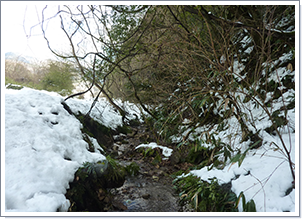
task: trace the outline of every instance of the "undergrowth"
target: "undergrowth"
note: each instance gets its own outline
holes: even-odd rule
[[[188,176],[175,179],[173,183],[175,187],[179,192],[180,199],[180,203],[183,204],[189,202],[196,211],[201,212],[234,212],[238,211],[236,207],[237,196],[232,192],[227,190],[220,186],[215,178],[209,183],[198,178],[193,175],[188,175]]]
[[[242,206],[244,212],[256,212],[255,204],[253,200],[246,202],[243,192],[237,197],[235,193],[232,193],[230,184],[225,184],[219,185],[216,178],[209,179],[211,182],[204,181],[191,174],[184,177],[177,177],[173,182],[175,188],[179,193],[181,206],[189,202],[196,212],[238,212],[238,208],[241,198],[242,200]]]

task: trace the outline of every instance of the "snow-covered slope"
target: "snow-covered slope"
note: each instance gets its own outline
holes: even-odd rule
[[[25,88],[21,90],[5,90],[5,207],[7,212],[14,211],[30,211],[34,212],[39,211],[67,211],[69,204],[64,195],[69,185],[69,181],[73,180],[74,174],[78,167],[84,162],[95,162],[106,158],[97,151],[94,153],[89,152],[87,143],[83,139],[80,129],[82,125],[77,119],[66,111],[61,104],[63,98],[55,93]],[[117,126],[119,118],[118,114],[112,115],[111,116]],[[79,100],[78,105],[83,108],[89,108],[83,101]],[[105,110],[104,115],[113,110],[109,107]],[[101,148],[94,139],[95,148]]]
[[[298,110],[292,108],[287,111],[287,124],[278,128],[282,138],[275,134],[270,134],[265,130],[273,123],[264,109],[260,106],[255,105],[254,100],[250,100],[240,105],[242,113],[246,115],[245,121],[253,133],[258,133],[262,140],[262,145],[257,149],[249,149],[251,141],[242,142],[242,136],[241,127],[236,117],[232,116],[226,120],[227,129],[221,130],[217,129],[217,125],[210,129],[206,125],[196,129],[196,136],[201,137],[204,131],[212,134],[215,139],[228,144],[234,150],[232,158],[242,154],[244,159],[240,167],[238,161],[228,160],[223,169],[212,168],[211,166],[189,172],[205,181],[212,182],[208,179],[216,178],[219,184],[231,183],[231,189],[238,197],[242,191],[245,196],[246,201],[253,199],[256,205],[256,212],[294,212],[298,212],[299,165],[298,164],[299,149],[298,136],[299,127],[298,120]],[[269,112],[280,111],[279,115],[284,116],[285,113],[281,109],[289,104],[295,96],[295,91],[289,88],[283,95],[271,102],[271,107],[267,107]],[[278,68],[277,73],[281,78],[287,75],[294,76],[295,72],[291,72],[285,68]],[[295,171],[296,180],[294,184],[286,149],[289,153],[292,164],[292,167]],[[204,143],[202,139],[203,146],[213,150],[215,145]],[[173,141],[179,141],[182,137],[173,136]],[[267,97],[268,100],[273,98],[273,94],[268,92]],[[242,212],[242,202],[240,202],[238,209]],[[239,100],[244,100],[243,95],[239,94]],[[283,148],[282,139],[285,145]],[[295,189],[291,188],[295,184]],[[273,80],[278,81],[277,77]],[[188,132],[186,131],[183,136]]]

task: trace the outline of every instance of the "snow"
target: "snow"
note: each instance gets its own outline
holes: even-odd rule
[[[286,211],[295,212],[295,196],[296,188],[289,195],[285,196],[286,191],[292,186],[292,178],[289,166],[282,154],[278,151],[274,151],[270,149],[269,144],[267,144],[260,149],[249,151],[239,168],[238,163],[226,166],[222,171],[215,168],[208,170],[208,166],[198,170],[191,171],[191,173],[206,181],[210,182],[209,178],[216,177],[219,184],[231,182],[232,186],[231,190],[238,196],[242,190],[243,191],[247,202],[251,199],[253,199],[256,205],[257,212],[281,212]],[[294,163],[294,151],[292,151],[292,157]],[[242,211],[241,203],[238,211]],[[294,144],[294,135],[293,138],[293,146]]]
[[[154,149],[154,148],[158,148],[162,149],[162,153],[166,158],[167,156],[167,158],[171,156],[173,149],[170,149],[170,148],[159,145],[157,143],[153,142],[152,142],[148,144],[141,144],[134,149],[142,148],[142,147]]]
[[[57,94],[44,91],[38,91],[31,89],[25,88],[21,90],[5,90],[5,208],[7,212],[54,212],[58,209],[60,211],[67,211],[70,204],[64,195],[69,186],[69,182],[73,180],[74,174],[79,167],[85,162],[95,162],[106,159],[97,149],[101,149],[96,140],[93,142],[95,146],[96,152],[92,153],[88,151],[88,145],[83,139],[80,129],[82,125],[77,119],[66,111],[61,104],[63,98]]]
[[[248,117],[244,119],[249,129],[255,133],[259,131],[259,135],[263,140],[262,146],[258,149],[253,149],[248,151],[240,167],[237,163],[232,163],[228,161],[223,169],[204,167],[199,170],[194,170],[189,172],[205,181],[211,182],[211,178],[217,178],[219,184],[222,184],[231,182],[232,187],[231,189],[238,197],[243,190],[247,202],[252,198],[256,205],[257,212],[298,212],[298,186],[298,166],[296,166],[296,178],[295,187],[287,196],[286,193],[292,187],[293,181],[289,163],[281,139],[277,136],[271,135],[264,130],[272,124],[263,108],[255,106],[255,102],[251,100],[241,106],[241,112],[246,114]],[[241,142],[241,128],[235,117],[230,117],[225,124],[229,125],[226,130],[218,132],[216,124],[209,132],[213,134],[216,140],[220,140],[224,143],[228,143],[236,153],[239,149],[241,153],[248,149],[250,142]],[[296,111],[293,109],[287,112],[288,125],[279,129],[286,148],[290,153],[292,163],[295,164],[298,153],[298,142],[295,142],[296,137],[295,130],[298,131],[298,123],[296,123]],[[273,112],[288,104],[291,98],[295,96],[295,91],[290,89],[276,100],[273,101],[269,111]],[[188,137],[192,140],[199,135],[209,129],[205,126],[201,126]],[[293,72],[291,73],[280,67],[277,71],[280,78],[290,74],[296,74]],[[176,141],[183,138],[175,135],[171,140]],[[243,211],[242,202],[239,202],[239,211]],[[203,146],[211,148],[213,146],[203,143]],[[186,135],[185,131],[182,136]],[[184,177],[185,175],[179,176]]]
[[[286,211],[293,212],[299,211],[296,208],[296,192],[297,188],[292,190],[289,195],[285,195],[286,191],[292,187],[293,180],[287,158],[280,139],[276,136],[272,136],[265,131],[261,130],[259,134],[263,140],[262,146],[258,149],[249,150],[240,167],[235,163],[227,162],[227,165],[222,169],[208,167],[204,167],[199,170],[194,170],[189,172],[205,181],[211,182],[212,178],[216,177],[219,184],[222,184],[231,182],[232,186],[231,190],[238,196],[243,191],[247,202],[252,198],[256,205],[257,212],[282,212]],[[237,118],[233,117],[226,123],[230,125],[227,130],[214,134],[215,139],[220,140],[225,143],[229,143],[233,147],[235,151],[239,150],[242,153],[249,148],[249,141],[241,143],[241,138],[237,134],[241,129],[237,122]],[[288,134],[288,130],[285,126],[281,131],[282,137],[287,149],[290,150],[291,159],[294,165],[296,161],[295,136],[291,128]],[[256,121],[256,125],[257,129],[263,129],[270,125],[269,119],[265,117],[261,109],[255,109],[252,113],[256,118],[261,119]],[[290,128],[295,122],[295,114],[292,109],[288,114]],[[203,146],[211,149],[213,146],[203,142]],[[242,211],[242,202],[240,202],[239,211]],[[196,130],[204,131],[203,126]],[[214,126],[213,131],[216,131],[216,126]],[[196,135],[194,132],[190,137]],[[296,187],[300,185],[296,182]],[[278,107],[274,106],[275,110]],[[254,128],[250,127],[251,131]],[[184,174],[179,177],[184,177]]]
[[[81,131],[81,123],[64,109],[62,105],[63,97],[55,93],[24,88],[20,90],[5,89],[5,212],[46,212],[67,211],[70,205],[69,201],[64,196],[77,169],[85,162],[97,162],[106,158],[98,151],[102,149],[98,144],[96,140],[92,139],[95,149],[93,153],[88,151],[88,145],[83,139]],[[286,195],[287,190],[291,188],[293,180],[281,141],[278,137],[268,134],[264,129],[272,124],[262,108],[256,108],[254,103],[250,101],[241,107],[241,111],[258,119],[245,118],[250,131],[256,132],[261,129],[259,134],[263,140],[262,146],[258,149],[249,150],[240,167],[235,163],[229,163],[222,169],[205,167],[199,170],[192,170],[191,173],[206,181],[215,176],[220,184],[231,182],[232,190],[237,196],[243,191],[247,202],[253,198],[258,212],[281,212],[285,211],[298,212],[298,178],[296,178],[296,188]],[[249,146],[249,142],[242,142],[238,134],[242,132],[236,117],[232,117],[227,120],[228,128],[215,134],[216,126],[211,130],[204,126],[199,127],[190,136],[197,136],[207,129],[214,134],[214,138],[230,144],[235,151],[239,150],[243,153]],[[122,125],[122,119],[119,113],[105,99],[101,98],[91,112],[91,117],[108,127],[115,128]],[[290,153],[292,162],[298,162],[296,135],[294,131],[298,131],[298,123],[295,123],[299,113],[291,109],[287,114],[290,130],[285,126],[281,130],[282,137],[287,149],[291,149]],[[79,111],[85,115],[90,108],[92,101],[88,100],[69,99],[66,102],[74,112]],[[153,142],[148,144],[140,144],[136,149],[143,147],[148,148],[160,148],[165,157],[170,157],[173,150]],[[123,103],[118,101],[119,106],[123,106],[131,114],[141,115],[140,109],[131,103]],[[283,104],[282,96],[272,104],[271,112],[279,109]],[[289,96],[294,96],[295,92],[290,90],[283,95],[286,102]],[[278,68],[278,74],[285,75],[287,71]],[[182,126],[186,128],[188,121],[187,118]],[[238,211],[242,211],[242,203],[240,202]],[[176,140],[183,137],[172,136]],[[299,169],[296,166],[296,177]],[[208,148],[213,146],[205,144]],[[239,63],[237,68],[242,68]],[[184,136],[188,131],[183,132]]]
[[[291,188],[293,179],[290,170],[289,164],[285,155],[285,152],[282,146],[281,141],[277,136],[270,135],[264,131],[260,131],[260,135],[263,139],[263,144],[259,149],[253,150],[249,150],[240,167],[239,168],[238,163],[233,164],[233,163],[228,164],[221,170],[215,168],[205,167],[199,170],[194,170],[190,172],[204,180],[210,182],[210,178],[216,177],[219,184],[227,183],[231,182],[232,186],[231,190],[238,196],[243,191],[247,202],[251,199],[253,199],[256,205],[257,212],[281,212],[286,211],[295,212],[296,197],[296,189],[293,189],[289,195],[285,196],[286,191]],[[288,133],[286,128],[281,134],[287,149],[291,149],[291,160],[295,165],[295,133]],[[233,145],[236,146],[235,149],[240,149],[242,154],[248,147],[248,142],[240,143],[240,137],[238,140],[234,140]],[[216,139],[221,138],[222,142],[228,143],[228,136],[233,133],[231,128],[224,133],[222,132],[216,135]],[[258,123],[258,128],[267,127],[268,120],[264,120]],[[231,125],[236,123],[231,118],[228,123]],[[288,115],[294,122],[294,113]],[[242,211],[242,202],[239,206],[239,211]],[[297,182],[295,186],[299,186]]]
[[[81,131],[82,125],[77,118],[69,114],[63,107],[61,102],[65,99],[58,94],[53,92],[42,91],[26,88],[18,90],[5,89],[5,212],[46,212],[67,211],[71,203],[64,196],[69,186],[69,182],[73,180],[75,171],[85,162],[95,162],[105,160],[105,156],[101,154],[99,150],[103,151],[96,139],[90,138],[95,148],[95,152],[88,152],[88,145],[83,139]],[[90,116],[104,125],[114,129],[122,125],[122,117],[105,98],[100,98],[91,112]],[[68,99],[66,102],[74,113],[80,112],[85,115],[90,109],[93,100]],[[140,115],[141,111],[137,106],[128,102],[123,102],[119,100],[115,100],[117,104],[130,113],[129,118],[135,118],[133,114]]]
[[[117,128],[118,126],[122,126],[122,117],[117,111],[104,97],[100,97],[98,102],[96,102],[96,103],[90,114],[90,116],[100,123],[104,125],[113,129]],[[77,111],[83,114],[85,114],[90,110],[92,103],[94,100],[92,99],[88,100],[68,99],[66,102],[72,111],[77,113]],[[115,100],[115,101],[118,106],[122,106],[129,114],[128,118],[131,119],[135,119],[134,114],[138,116],[138,118],[141,114],[141,110],[134,104],[127,102],[123,102],[120,100]],[[139,118],[141,121],[143,120]]]

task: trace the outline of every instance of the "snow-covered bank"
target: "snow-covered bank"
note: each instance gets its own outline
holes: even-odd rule
[[[122,117],[117,110],[113,108],[113,106],[109,103],[105,97],[100,97],[91,112],[90,115],[92,118],[105,126],[110,128],[115,129],[119,126],[122,126]],[[94,99],[81,100],[77,99],[68,99],[66,102],[73,112],[77,113],[78,112],[85,114],[90,110],[91,106],[94,101]],[[141,111],[135,104],[127,102],[123,102],[120,100],[114,100],[117,105],[122,107],[125,111],[129,113],[127,116],[128,119],[136,119],[135,114],[140,120]]]
[[[92,153],[88,151],[88,144],[83,140],[81,130],[81,123],[64,109],[61,103],[63,98],[55,93],[25,88],[21,90],[5,90],[5,207],[7,212],[22,212],[29,211],[33,212],[42,211],[67,211],[70,204],[64,195],[69,186],[69,182],[73,180],[74,173],[83,162],[96,162],[106,158],[96,149],[101,149],[96,140],[93,140],[96,151]],[[75,107],[89,108],[83,100],[72,101]],[[115,122],[115,126],[119,124],[119,118],[118,114],[112,114],[111,118]],[[109,107],[104,110],[103,115],[110,115],[113,109]]]
[[[205,181],[212,182],[208,179],[217,178],[219,184],[222,184],[231,182],[232,190],[238,197],[243,190],[246,201],[253,199],[256,205],[256,212],[298,212],[299,182],[299,167],[298,163],[299,149],[298,133],[299,129],[298,120],[298,115],[294,108],[287,111],[287,124],[278,128],[281,138],[276,133],[270,134],[265,130],[273,123],[262,107],[256,107],[252,99],[241,106],[241,112],[252,117],[247,117],[246,120],[250,130],[254,133],[258,133],[262,140],[262,145],[257,149],[249,149],[251,141],[242,142],[242,136],[241,127],[237,120],[234,116],[226,119],[227,128],[220,131],[217,130],[217,125],[209,130],[208,127],[202,126],[196,129],[195,135],[201,137],[204,131],[208,131],[215,139],[227,144],[233,149],[232,159],[239,155],[247,154],[239,167],[239,162],[230,160],[226,162],[225,166],[222,170],[210,167],[203,167],[202,169],[189,172]],[[281,96],[272,102],[268,109],[270,113],[279,110],[282,112],[278,115],[284,116],[285,113],[281,109],[289,104],[295,96],[295,91],[290,89]],[[293,168],[295,171],[296,180],[294,184],[289,162],[285,149],[289,152]],[[213,150],[214,145],[202,141],[203,146]],[[183,137],[173,136],[171,140],[178,141]],[[242,212],[242,202],[240,202],[238,209]],[[272,98],[272,94],[268,94],[268,99]],[[239,94],[240,100],[244,98]],[[184,137],[188,131],[185,131],[183,135]],[[282,139],[285,145],[284,149],[283,145],[281,139]],[[193,138],[192,134],[189,138]],[[295,189],[292,188],[295,184]]]
[[[299,196],[297,189],[293,189],[290,193],[286,192],[292,188],[292,177],[288,162],[284,156],[280,152],[272,150],[269,143],[259,149],[249,151],[239,168],[238,163],[228,165],[222,171],[215,168],[208,170],[207,166],[199,170],[190,171],[193,175],[199,176],[201,179],[211,182],[207,179],[215,177],[218,179],[219,184],[227,183],[231,181],[232,186],[231,190],[238,196],[242,190],[243,191],[247,202],[251,199],[253,199],[256,205],[257,212],[295,212],[296,200],[296,196]],[[292,142],[294,146],[295,135],[291,134]],[[292,153],[293,162],[295,162],[295,149]],[[242,211],[242,201],[239,204],[239,211]],[[283,137],[287,138],[287,134]],[[299,187],[299,184],[295,186]]]

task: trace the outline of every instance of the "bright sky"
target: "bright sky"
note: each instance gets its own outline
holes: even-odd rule
[[[42,34],[40,23],[43,9],[48,2],[21,2],[7,1],[5,2],[1,2],[1,44],[2,52],[6,53],[9,52],[13,52],[20,55],[33,57],[41,60],[51,58],[55,59],[55,56],[50,51],[47,46],[47,43]],[[63,51],[67,47],[63,45],[60,46],[59,42],[62,42],[63,35],[58,18],[55,18],[50,21],[45,23],[47,26],[46,34],[50,39],[51,45]],[[55,14],[58,8],[54,5],[48,5],[46,17]]]
[[[36,35],[27,38],[26,35],[29,35],[30,31],[30,27],[38,23],[37,13],[35,11],[35,5],[26,5],[20,2],[1,2],[1,47],[4,53],[9,52],[13,52],[22,55],[31,56],[39,59],[43,59],[52,57],[52,56],[47,48],[47,44],[42,35],[39,25],[32,29]]]
[[[44,12],[44,20],[45,18],[44,26],[46,29],[46,35],[49,40],[51,47],[57,52],[70,54],[70,44],[61,28],[61,22],[59,17],[57,16],[48,20],[47,19],[54,16],[58,10],[58,2],[20,2],[6,1],[1,3],[1,43],[2,53],[13,52],[19,55],[33,57],[41,60],[51,58],[55,59],[55,57],[48,48],[47,43],[43,36],[41,28],[42,14],[43,9],[47,6],[47,8]],[[83,36],[76,34],[73,38],[75,46],[76,44],[83,40]],[[87,49],[93,46],[82,42],[81,44],[83,48]],[[66,9],[63,2],[59,2],[60,6],[60,9]],[[65,28],[67,29],[71,27],[68,22],[65,22]],[[101,3],[106,4],[106,1]],[[70,5],[70,2],[66,3]]]
[[[63,2],[31,1],[1,1],[1,49],[2,55],[7,52],[13,52],[21,55],[28,56],[43,60],[44,59],[51,58],[55,59],[55,56],[50,51],[47,46],[47,43],[42,34],[41,27],[39,23],[41,20],[42,10],[47,4],[48,6],[46,12],[46,18],[55,14],[58,10],[57,4],[63,5],[64,3],[71,4],[83,4],[83,2]],[[67,40],[60,27],[60,22],[57,15],[57,18],[49,20],[51,22],[46,22],[47,26],[47,36],[50,40],[51,46],[60,52],[69,52],[68,47],[70,43],[65,40]],[[115,4],[138,4],[138,2],[115,2]],[[139,2],[145,4],[163,4],[163,2]],[[103,5],[112,4],[112,2],[101,1]],[[193,2],[188,1],[187,4],[192,4]],[[90,46],[86,45],[86,49]]]

